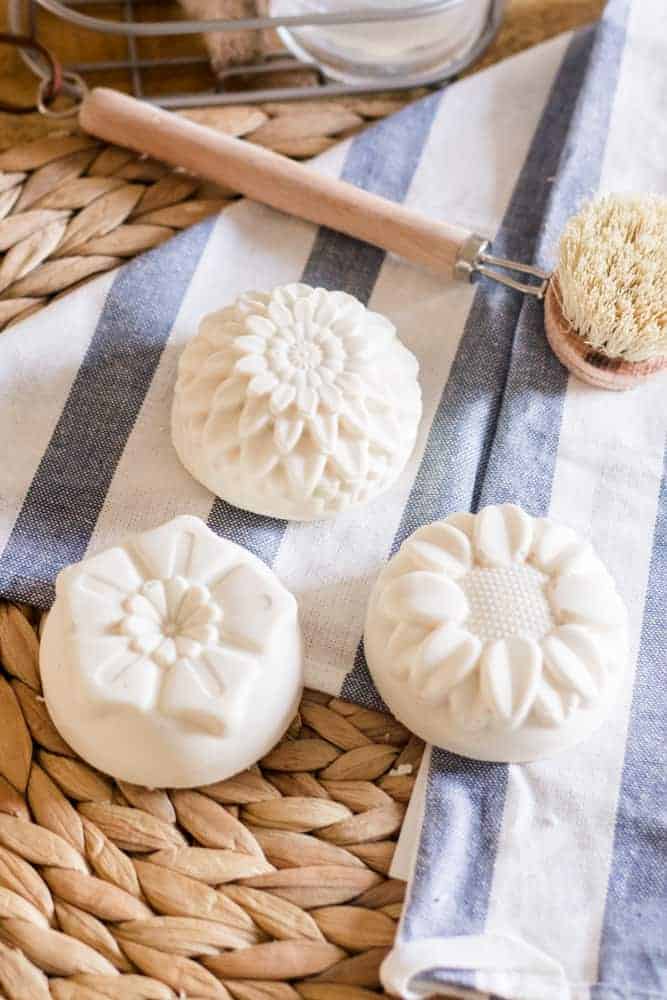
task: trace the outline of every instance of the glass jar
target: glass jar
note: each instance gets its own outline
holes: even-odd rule
[[[276,17],[349,13],[354,17],[360,17],[362,12],[383,15],[383,20],[279,28],[279,34],[290,51],[302,60],[316,61],[327,75],[347,83],[366,84],[390,83],[400,76],[402,85],[419,81],[423,77],[446,77],[453,66],[458,69],[468,53],[472,53],[488,26],[494,0],[442,0],[438,2],[419,0],[271,0],[270,13]]]

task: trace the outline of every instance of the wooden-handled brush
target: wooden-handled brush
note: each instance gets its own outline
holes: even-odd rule
[[[492,256],[486,239],[463,228],[425,218],[397,204],[315,171],[259,146],[224,135],[118,92],[98,87],[85,96],[79,115],[82,128],[97,137],[132,149],[230,187],[252,199],[320,225],[324,225],[383,248],[436,272],[469,280],[477,273],[544,300],[547,338],[556,355],[575,375],[596,386],[623,390],[667,365],[667,200],[655,196],[633,197],[609,196],[591,204],[569,222],[561,241],[559,262],[553,276],[535,267]]]

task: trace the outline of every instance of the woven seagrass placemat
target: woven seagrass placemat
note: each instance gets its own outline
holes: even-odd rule
[[[223,207],[235,194],[118,148],[106,146],[35,115],[23,117],[0,114],[0,241],[0,330],[44,307],[54,297],[170,237],[174,232]],[[191,111],[188,115],[211,126],[293,157],[306,158],[328,149],[334,142],[363,128],[370,121],[394,112],[420,94],[419,92],[319,101],[272,103]],[[470,72],[562,31],[594,19],[601,11],[603,0],[509,0],[505,22],[495,42]],[[11,48],[0,50],[0,96],[27,102],[34,96],[35,82]],[[85,56],[90,61],[107,55],[108,37],[85,34]],[[108,79],[96,75],[96,81],[122,87],[128,83],[116,74]],[[56,30],[72,34],[71,29],[52,25],[46,41],[57,44]],[[71,50],[77,39],[67,38]]]
[[[379,988],[378,967],[392,942],[404,894],[404,883],[389,878],[387,873],[424,745],[388,716],[308,691],[285,739],[254,768],[232,779],[194,791],[153,791],[112,781],[78,759],[53,728],[41,694],[38,666],[38,618],[32,610],[0,605],[0,937],[0,995],[12,1000],[131,1000],[181,997],[262,1000],[369,1000]]]

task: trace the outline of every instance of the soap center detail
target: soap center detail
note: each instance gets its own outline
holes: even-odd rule
[[[554,628],[554,622],[545,591],[547,577],[533,567],[525,565],[516,565],[491,568],[475,568],[459,581],[471,609],[465,626],[483,641],[502,639],[515,635],[528,636],[539,640]]]
[[[300,369],[310,370],[314,369],[317,370],[323,361],[323,355],[321,350],[314,342],[303,339],[297,342],[291,349],[288,356],[291,364]]]
[[[191,584],[179,575],[172,578],[147,580],[138,591],[128,596],[123,603],[124,616],[119,623],[120,631],[129,637],[131,649],[151,659],[159,666],[166,667],[181,659],[197,660],[204,648],[218,642],[220,637],[218,624],[222,616],[220,608],[206,587],[198,584]]]

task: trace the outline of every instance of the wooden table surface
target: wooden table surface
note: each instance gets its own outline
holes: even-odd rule
[[[504,23],[495,41],[470,71],[480,68],[566,30],[588,23],[598,17],[604,5],[604,0],[508,0]],[[39,37],[52,47],[64,62],[116,58],[124,54],[124,42],[112,36],[95,34],[74,29],[46,14],[40,18]],[[14,49],[4,46],[0,48],[0,99],[28,102],[34,98],[35,80]],[[63,126],[38,115],[19,116],[0,113],[0,148],[6,148],[28,138],[37,137]],[[204,53],[201,40],[195,36],[167,40],[149,39],[142,42],[142,54],[151,55]],[[212,81],[203,67],[179,72],[178,90],[210,87]],[[143,7],[147,19],[166,16],[178,17],[178,8],[167,0]],[[129,79],[126,73],[116,72],[96,74],[94,82],[129,90]],[[153,82],[156,90],[174,88],[174,80],[157,75]],[[7,26],[7,0],[0,0],[0,23],[4,31]],[[104,17],[104,9],[89,11]]]

